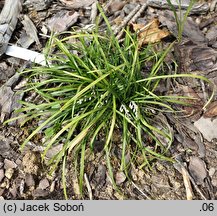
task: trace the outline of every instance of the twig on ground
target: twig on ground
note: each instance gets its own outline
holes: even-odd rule
[[[146,194],[133,182],[132,181],[132,185],[143,195],[146,199],[151,200],[151,198]]]
[[[51,184],[50,188],[50,192],[53,192],[55,189],[56,181],[54,180]]]
[[[92,24],[94,24],[96,20],[97,14],[98,9],[97,8],[98,1],[96,1],[96,2],[92,4],[92,6],[90,18]]]
[[[193,196],[193,193],[190,181],[189,176],[186,169],[182,166],[181,169],[182,174],[185,188],[186,190],[186,196],[187,200],[192,200]]]
[[[146,2],[145,4],[143,4],[141,8],[140,8],[138,12],[137,10],[137,13],[132,17],[133,18],[129,21],[133,23],[134,22],[139,18],[144,11],[144,9],[145,11],[148,5]]]
[[[211,0],[210,7],[210,12],[213,12],[217,6],[217,0],[213,0],[212,2]]]
[[[185,170],[186,174],[190,180],[195,189],[200,195],[203,200],[207,200],[206,196],[204,195],[197,185],[194,180],[188,172],[183,164],[180,160],[181,159],[176,158],[177,163],[175,165],[174,163],[174,167],[182,174],[183,170]]]
[[[203,93],[204,100],[207,101],[208,96],[206,92],[204,81],[200,80],[201,85]]]
[[[129,23],[133,23],[137,21],[136,20],[140,17],[144,10],[146,10],[146,9],[148,5],[147,3],[143,4],[142,6],[134,15],[128,22]],[[120,40],[124,32],[124,28],[125,26],[123,26],[123,28],[117,36],[117,39]],[[128,23],[125,24],[126,25]]]
[[[92,200],[93,199],[92,190],[87,176],[85,172],[84,177],[85,181],[89,195],[89,199]]]
[[[128,15],[128,17],[127,15],[123,21],[122,21],[121,25],[118,26],[114,28],[114,34],[117,35],[121,30],[122,32],[122,30],[132,18],[139,10],[141,6],[140,4],[138,5],[134,8],[135,9],[131,11]]]

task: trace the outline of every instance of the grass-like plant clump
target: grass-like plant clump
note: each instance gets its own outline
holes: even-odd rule
[[[170,8],[173,12],[177,27],[177,31],[178,33],[177,38],[178,42],[181,42],[182,38],[182,31],[183,33],[185,23],[190,12],[192,8],[197,0],[191,0],[189,1],[189,5],[186,11],[185,12],[184,14],[181,8],[181,5],[182,1],[179,1],[179,9],[177,13],[177,11],[171,1],[172,0],[167,0],[167,2],[170,7]]]
[[[24,72],[28,77],[29,83],[25,92],[35,91],[41,97],[41,102],[37,104],[23,101],[23,108],[17,111],[23,113],[24,123],[33,119],[41,122],[32,132],[22,145],[23,148],[39,131],[44,134],[45,140],[43,144],[46,148],[42,156],[45,157],[48,150],[59,143],[63,143],[62,149],[50,161],[54,170],[61,161],[63,165],[63,179],[65,183],[65,168],[67,156],[73,154],[74,160],[78,162],[80,175],[80,186],[82,190],[85,161],[85,151],[89,148],[94,151],[96,140],[104,140],[103,150],[107,161],[108,170],[114,183],[111,161],[111,151],[114,144],[114,134],[118,131],[120,138],[122,154],[119,167],[126,172],[131,163],[136,163],[141,168],[155,159],[174,161],[165,155],[173,141],[172,133],[166,123],[158,127],[153,120],[157,112],[173,112],[170,103],[181,103],[178,98],[167,95],[159,95],[157,88],[161,81],[169,78],[192,75],[167,75],[164,59],[171,48],[173,44],[164,50],[156,53],[151,45],[139,49],[139,42],[136,35],[126,30],[124,41],[120,44],[114,35],[105,17],[108,26],[108,31],[101,34],[97,28],[92,33],[82,32],[70,32],[67,36],[57,35],[51,37],[48,44],[47,51],[49,64],[45,67],[41,66],[36,66]],[[126,159],[126,155],[130,155],[130,159]]]

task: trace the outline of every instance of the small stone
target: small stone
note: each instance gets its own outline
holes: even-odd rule
[[[156,166],[157,170],[161,172],[162,171],[166,168],[161,164],[158,162],[157,161]]]
[[[3,140],[1,136],[2,141],[1,139],[0,142],[0,156],[1,154],[4,158],[5,157],[9,155],[10,146],[8,141],[7,140]],[[0,103],[1,105],[1,101],[0,99]],[[1,90],[0,92],[1,94]]]
[[[17,189],[15,185],[13,187],[9,189],[10,193],[12,194],[13,198],[16,198],[17,194]]]
[[[119,185],[125,181],[126,179],[126,175],[122,172],[117,172],[115,177],[116,181],[116,184]]]
[[[33,192],[35,190],[35,186],[31,186],[27,189],[31,192]]]
[[[4,163],[2,162],[0,162],[0,170],[4,165]]]
[[[30,174],[26,174],[25,181],[26,185],[29,187],[35,186],[35,181],[33,177],[34,176]]]
[[[50,192],[53,192],[55,189],[56,181],[53,181],[51,184],[50,188]]]
[[[0,196],[2,196],[5,190],[5,188],[0,188]]]
[[[133,181],[137,181],[138,177],[137,179],[137,174],[138,170],[136,169],[134,165],[132,165],[131,172],[131,176]]]
[[[17,167],[17,164],[13,161],[6,159],[4,161],[4,167],[6,170],[12,168],[13,169]]]
[[[50,159],[54,157],[56,154],[60,152],[61,149],[62,151],[63,145],[64,144],[61,144],[57,145],[51,148],[47,151],[46,156],[47,157]]]
[[[39,187],[38,188],[43,190],[49,187],[50,185],[48,179],[44,178],[46,179],[42,179],[39,183]]]
[[[217,179],[214,179],[211,181],[213,186],[216,187],[217,187]]]
[[[96,185],[97,183],[97,188],[99,188],[103,187],[104,183],[105,185],[106,179],[106,169],[105,165],[101,164],[98,166],[97,172],[95,177]]]
[[[77,179],[73,179],[72,181],[73,185],[73,187],[75,195],[80,196],[80,189],[79,184]]]
[[[18,165],[21,165],[22,164],[22,160],[20,160],[19,158],[14,162]]]
[[[50,193],[48,191],[37,188],[35,191],[34,189],[33,196],[37,198],[38,197],[44,197],[48,195]]]
[[[22,164],[24,167],[24,172],[29,174],[33,174],[37,175],[38,169],[39,169],[38,164],[38,160],[37,155],[32,152],[28,151],[23,158]]]
[[[208,172],[210,177],[212,177],[215,173],[216,169],[212,167],[211,167]]]
[[[14,173],[14,169],[12,168],[10,168],[6,170],[5,175],[8,179],[11,179]]]
[[[195,21],[195,22],[198,26],[201,22],[201,18],[196,18]]]
[[[0,169],[0,183],[4,178],[5,176],[4,169]]]
[[[117,199],[118,200],[124,200],[124,195],[117,192],[115,192],[114,195]]]

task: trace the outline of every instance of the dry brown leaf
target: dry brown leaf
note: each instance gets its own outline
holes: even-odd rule
[[[213,101],[215,102],[211,103],[207,110],[204,114],[203,117],[205,118],[209,118],[216,117],[217,115],[217,101]]]
[[[134,31],[138,32],[139,40],[139,44],[142,45],[148,44],[151,43],[155,43],[161,41],[161,39],[165,38],[166,37],[170,34],[169,31],[168,31],[164,29],[160,29],[159,27],[159,23],[158,19],[153,19],[150,23],[146,25],[142,24],[132,24],[133,28]]]

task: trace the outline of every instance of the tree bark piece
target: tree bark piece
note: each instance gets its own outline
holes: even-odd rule
[[[194,4],[190,12],[190,14],[206,14],[209,10],[209,4],[205,2],[206,3],[198,3]],[[158,8],[163,9],[171,9],[169,4],[168,4],[167,0],[148,0],[147,2],[149,6]],[[171,0],[172,5],[177,9],[181,8],[181,10],[187,10],[188,6],[189,8],[190,0],[182,0],[179,6],[179,1],[173,0]]]
[[[19,14],[20,14],[22,7],[21,5],[22,1],[23,0],[5,0],[5,3],[0,15],[0,56],[5,53],[6,49],[7,49],[8,43],[16,26]]]

